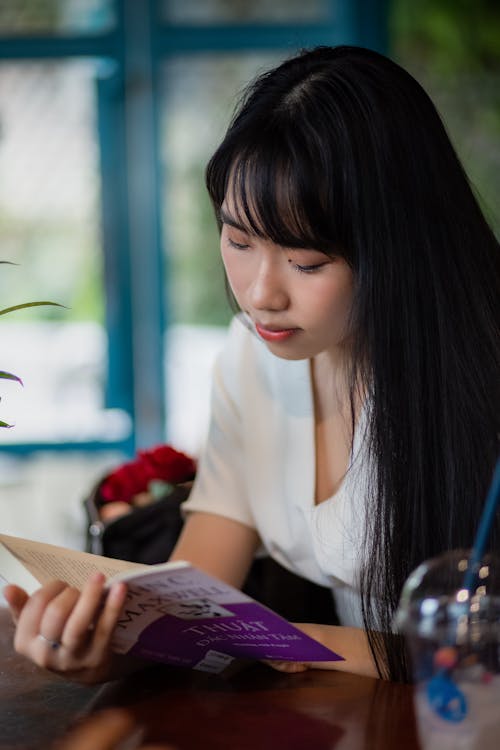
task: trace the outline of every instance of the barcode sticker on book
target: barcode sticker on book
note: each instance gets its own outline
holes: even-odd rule
[[[213,650],[209,650],[201,661],[192,667],[197,670],[217,674],[221,672],[233,661],[234,657]]]

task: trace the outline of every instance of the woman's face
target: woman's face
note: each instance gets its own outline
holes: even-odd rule
[[[353,296],[353,273],[344,258],[327,255],[319,250],[287,248],[254,234],[239,221],[230,199],[226,197],[220,213],[222,222],[221,241],[221,254],[230,286],[240,307],[250,318],[258,335],[263,339],[272,353],[284,359],[296,360],[314,357],[322,352],[335,353],[345,349],[349,342],[349,319]]]

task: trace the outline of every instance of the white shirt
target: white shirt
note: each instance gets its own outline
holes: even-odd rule
[[[363,414],[356,429],[350,467],[340,488],[332,497],[315,505],[315,441],[313,395],[309,360],[291,361],[281,359],[271,354],[263,342],[236,317],[231,325],[226,345],[216,361],[212,387],[212,410],[206,446],[200,458],[196,481],[189,499],[184,505],[185,510],[215,513],[256,528],[266,552],[279,563],[293,572],[334,591],[341,624],[362,627],[358,581],[365,510],[367,463],[362,439],[365,421]]]

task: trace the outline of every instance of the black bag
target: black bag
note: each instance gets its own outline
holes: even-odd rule
[[[183,526],[181,504],[188,498],[192,482],[175,486],[171,493],[145,506],[137,508],[113,521],[103,522],[99,515],[99,507],[103,504],[99,496],[100,482],[84,503],[88,519],[86,551],[119,559],[148,564],[162,563],[168,559],[176,543]],[[338,624],[334,601],[330,590],[309,581],[287,570],[269,557],[256,558],[252,565],[243,588],[246,593],[272,609],[288,620],[294,622],[313,622],[327,624]]]
[[[178,539],[183,523],[180,506],[188,497],[192,483],[180,484],[174,487],[170,493],[146,506],[135,508],[129,513],[109,522],[104,522],[100,519],[99,508],[104,504],[100,499],[100,482],[89,497],[84,500],[84,505],[87,515],[87,528],[86,551],[118,559],[147,564],[155,564],[165,562],[169,557]]]

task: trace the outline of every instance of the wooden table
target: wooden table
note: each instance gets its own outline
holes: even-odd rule
[[[0,750],[31,750],[50,747],[55,738],[63,736],[70,725],[103,707],[124,706],[145,728],[145,741],[171,744],[178,750],[353,750],[418,750],[413,712],[411,687],[346,674],[313,670],[295,675],[285,675],[260,664],[251,665],[230,676],[216,677],[197,672],[157,666],[128,679],[97,688],[78,686],[38,669],[14,653],[11,646],[12,630],[6,610],[0,608]]]

